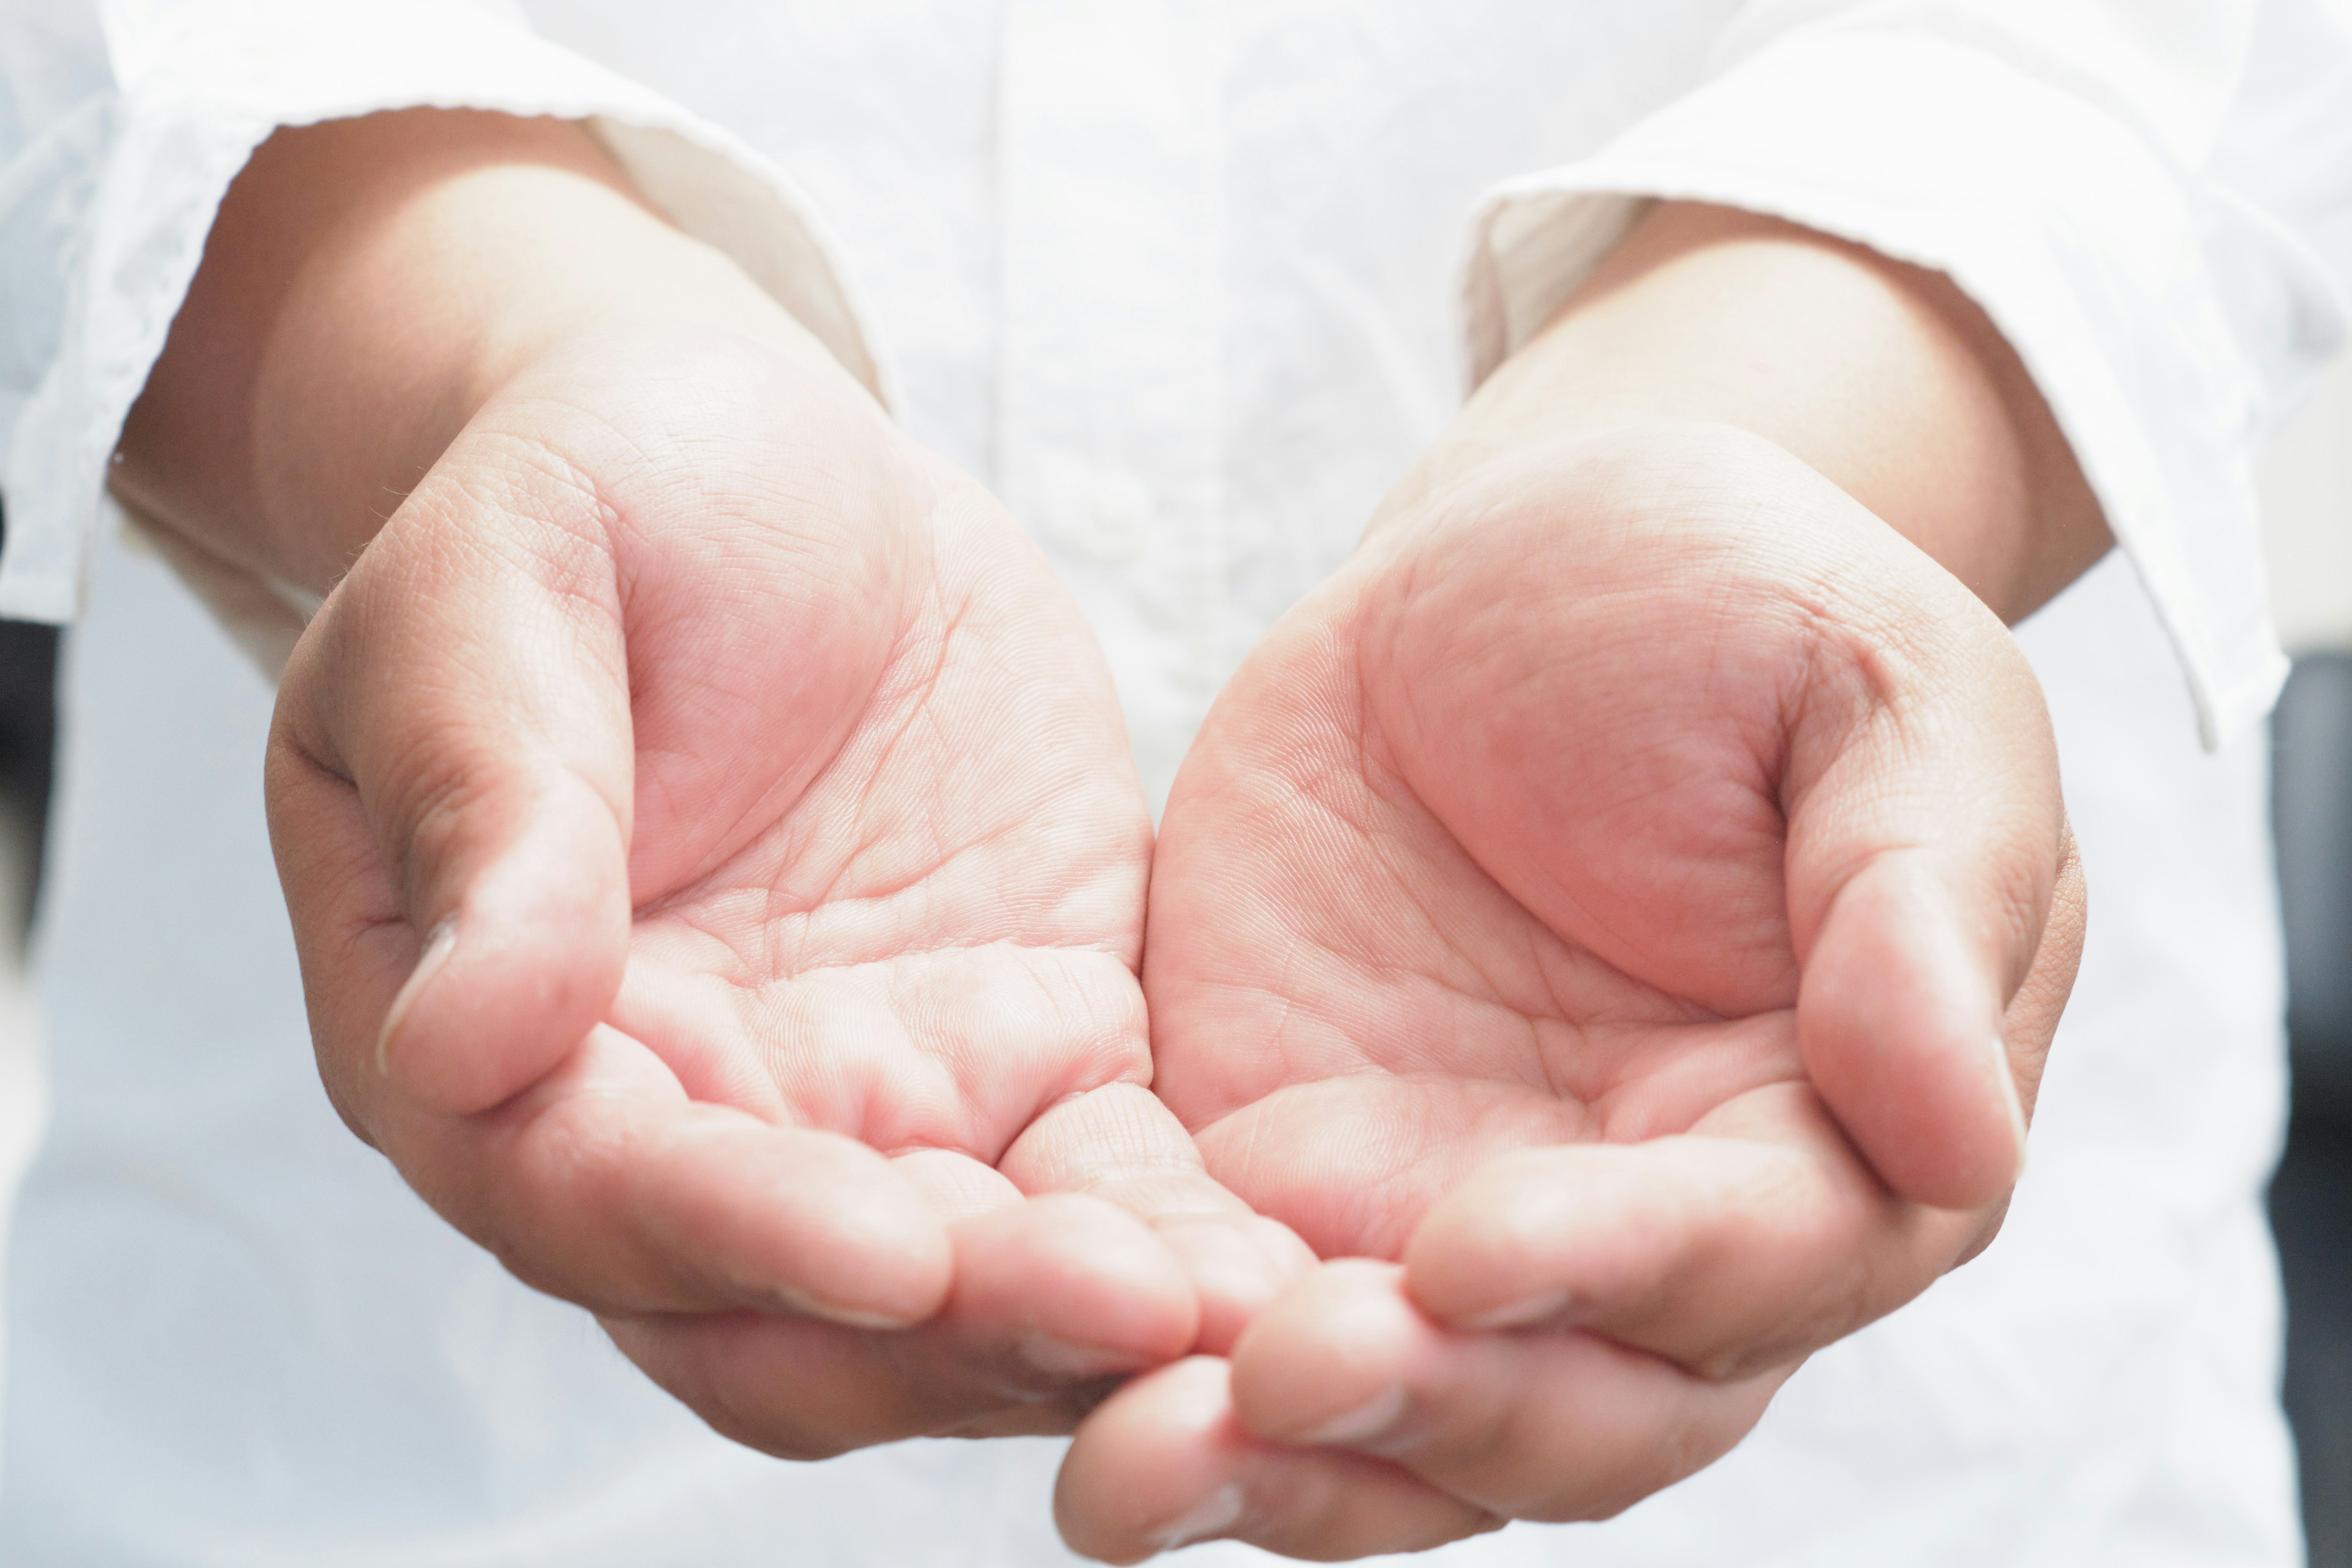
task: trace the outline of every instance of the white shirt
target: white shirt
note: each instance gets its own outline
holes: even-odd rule
[[[1010,1563],[1051,1561],[1050,1443],[911,1444],[795,1468],[726,1446],[636,1376],[577,1310],[529,1293],[439,1222],[336,1122],[312,1074],[295,963],[262,833],[258,763],[270,693],[175,577],[101,527],[103,467],[243,156],[276,125],[425,102],[590,117],[656,203],[743,264],[887,397],[913,433],[992,483],[1045,545],[1103,637],[1155,797],[1225,674],[1277,614],[1343,557],[1378,498],[1481,374],[1535,327],[1650,195],[1700,197],[1774,212],[1951,273],[2014,342],[2074,444],[2124,549],[2021,630],[2050,697],[2094,899],[2090,940],[2006,1232],[1985,1257],[1801,1372],[1751,1439],[1714,1468],[1602,1526],[1515,1529],[1448,1550],[1461,1564],[2296,1563],[2290,1447],[2277,1410],[2278,1289],[2260,1201],[2282,1120],[2279,964],[2259,722],[2281,676],[2255,548],[2249,449],[2341,332],[2332,278],[2352,275],[2352,24],[2320,0],[2154,5],[2121,0],[869,0],[774,6],[740,0],[0,0],[0,611],[83,618],[69,648],[61,805],[43,945],[56,1107],[14,1221],[0,1461],[0,1561],[37,1564]]]

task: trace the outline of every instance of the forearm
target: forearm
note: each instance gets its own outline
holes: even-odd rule
[[[2111,542],[2104,519],[2047,407],[2007,342],[1948,279],[1772,219],[1685,203],[1654,207],[1550,321],[1482,386],[1456,422],[1382,509],[1384,520],[1468,464],[1543,436],[1661,419],[1722,421],[1769,438],[1831,479],[1937,561],[2012,623],[2045,602],[2101,556]]]
[[[647,316],[717,323],[772,338],[829,367],[824,353],[724,257],[680,234],[641,203],[596,141],[577,124],[462,111],[416,110],[283,131],[262,146],[229,192],[166,347],[126,423],[112,484],[134,509],[234,564],[323,593],[491,393],[562,334],[601,321]]]

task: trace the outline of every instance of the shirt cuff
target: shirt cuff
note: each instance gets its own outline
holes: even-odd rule
[[[2011,342],[2068,439],[2120,545],[2130,556],[2180,660],[2209,749],[2266,714],[2287,670],[2270,618],[2250,459],[2263,390],[2232,336],[2201,258],[2199,216],[2183,184],[2156,149],[2092,104],[1969,46],[1914,36],[1845,30],[1790,38],[1755,54],[1582,162],[1512,180],[1490,192],[1474,217],[1462,285],[1473,385],[1540,328],[1653,199],[1700,201],[1775,216],[1948,275]]]
[[[650,201],[684,231],[728,254],[887,404],[891,389],[833,240],[790,178],[740,142],[653,92],[530,33],[507,7],[474,0],[407,0],[394,7],[357,0],[206,0],[143,9],[142,22],[109,37],[117,98],[66,118],[83,152],[59,159],[54,135],[28,163],[47,164],[56,254],[68,273],[56,349],[0,440],[0,475],[7,507],[5,551],[0,551],[0,616],[63,622],[79,611],[95,528],[117,510],[105,491],[106,470],[128,410],[144,384],[194,274],[221,199],[257,146],[277,129],[404,108],[465,108],[587,121]]]

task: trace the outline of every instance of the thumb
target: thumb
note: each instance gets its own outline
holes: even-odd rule
[[[282,686],[269,766],[270,826],[302,960],[323,1070],[349,1115],[387,1089],[429,1111],[468,1114],[503,1102],[563,1061],[601,1018],[619,988],[631,919],[627,874],[634,748],[619,589],[599,507],[578,484],[462,438],[364,552],[298,646]]]
[[[1921,557],[1895,564],[1896,598],[1876,624],[1901,629],[1852,659],[1831,659],[1799,710],[1790,748],[1787,888],[1801,976],[1796,1020],[1810,1079],[1881,1177],[1906,1198],[1965,1210],[1999,1201],[2021,1171],[2026,1125],[2019,1077],[2036,1079],[2080,951],[2083,901],[2060,792],[2054,742],[2037,683],[2008,631],[1963,588]]]

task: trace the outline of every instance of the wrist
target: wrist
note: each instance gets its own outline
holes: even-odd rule
[[[286,131],[263,146],[225,200],[200,270],[146,387],[126,423],[113,483],[132,508],[230,563],[319,593],[329,587],[467,423],[523,369],[581,333],[625,322],[724,326],[830,371],[830,356],[726,258],[678,232],[644,205],[594,139],[579,125],[463,111],[414,110]]]
[[[1551,320],[1496,372],[1379,510],[1376,531],[1465,473],[1531,443],[1692,424],[1729,426],[1771,442],[1830,479],[1944,566],[2007,621],[2030,613],[2098,558],[2111,543],[2102,514],[2048,408],[2006,342],[1948,279],[1779,221],[1718,208],[1666,203],[1654,209]]]

